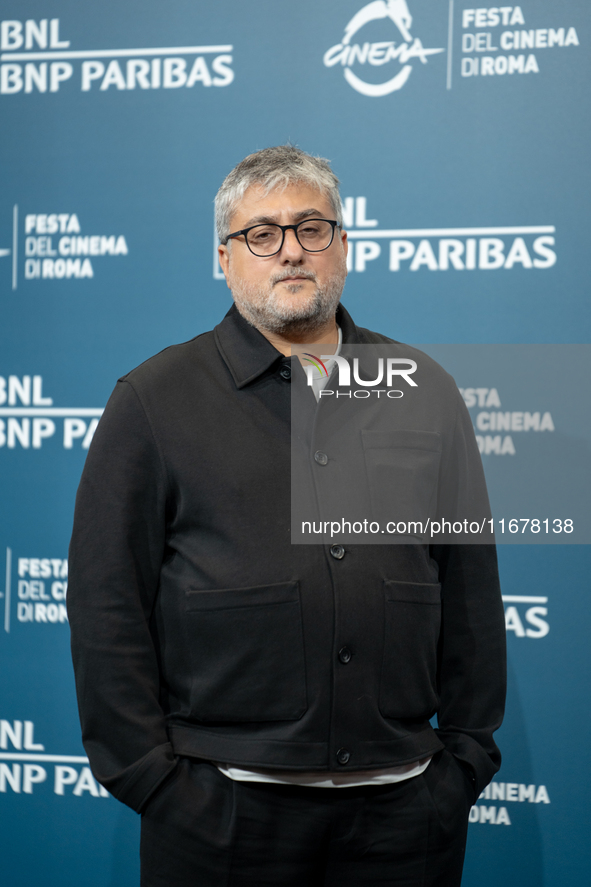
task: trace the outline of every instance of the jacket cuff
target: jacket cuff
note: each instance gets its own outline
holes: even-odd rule
[[[494,753],[490,755],[477,741],[467,734],[456,732],[436,730],[438,736],[445,746],[456,758],[473,771],[474,775],[474,788],[476,799],[500,768],[501,758],[500,753],[493,742]]]

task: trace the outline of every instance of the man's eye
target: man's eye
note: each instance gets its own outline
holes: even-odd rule
[[[263,229],[250,232],[250,237],[253,241],[260,242],[270,239],[277,235],[277,232],[272,229]]]

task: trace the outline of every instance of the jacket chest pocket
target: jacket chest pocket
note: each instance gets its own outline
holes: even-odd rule
[[[385,619],[384,646],[379,698],[379,707],[384,716],[399,719],[415,717],[430,718],[437,709],[438,701],[436,680],[437,664],[437,649],[441,619],[441,586],[437,584],[428,584],[385,580],[384,585]]]
[[[191,590],[186,593],[186,634],[192,673],[190,706],[192,716],[203,721],[264,721],[297,720],[305,713],[307,704],[303,634],[299,582],[293,581],[264,586],[209,591]]]
[[[438,432],[406,430],[401,429],[385,432],[362,430],[363,449],[373,517],[384,526],[388,521],[411,523],[415,526],[408,529],[408,535],[422,536],[427,519],[434,516],[437,504],[438,484],[441,453],[441,438]]]

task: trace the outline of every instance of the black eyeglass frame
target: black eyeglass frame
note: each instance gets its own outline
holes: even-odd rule
[[[334,239],[335,229],[341,227],[336,220],[332,220],[316,218],[305,219],[295,224],[285,225],[280,225],[276,223],[260,223],[238,231],[229,234],[224,243],[225,246],[229,239],[244,235],[246,244],[250,252],[258,258],[267,258],[278,254],[281,250],[284,244],[285,236],[285,232],[290,229],[294,231],[295,236],[302,249],[308,252],[314,253],[324,251],[330,247]],[[275,252],[261,256],[254,252],[249,243],[247,235],[251,230],[260,227],[264,227],[267,225],[273,225],[281,230],[282,234],[281,242],[279,247]],[[322,221],[331,224],[331,237],[329,243],[321,249],[317,250],[311,250],[306,248],[299,239],[297,229],[300,226],[313,221]]]

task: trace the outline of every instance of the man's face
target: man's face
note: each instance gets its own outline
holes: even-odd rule
[[[266,331],[299,338],[320,329],[332,320],[346,279],[347,234],[336,228],[332,244],[328,249],[315,253],[308,252],[300,246],[293,230],[286,231],[283,246],[277,255],[260,258],[251,253],[243,236],[229,241],[227,246],[219,246],[220,263],[238,309],[255,327]],[[265,195],[262,186],[254,185],[248,188],[231,219],[230,230],[234,231],[265,223],[294,224],[309,218],[334,219],[334,211],[325,195],[313,187],[303,184],[293,184],[282,190],[275,190]]]

